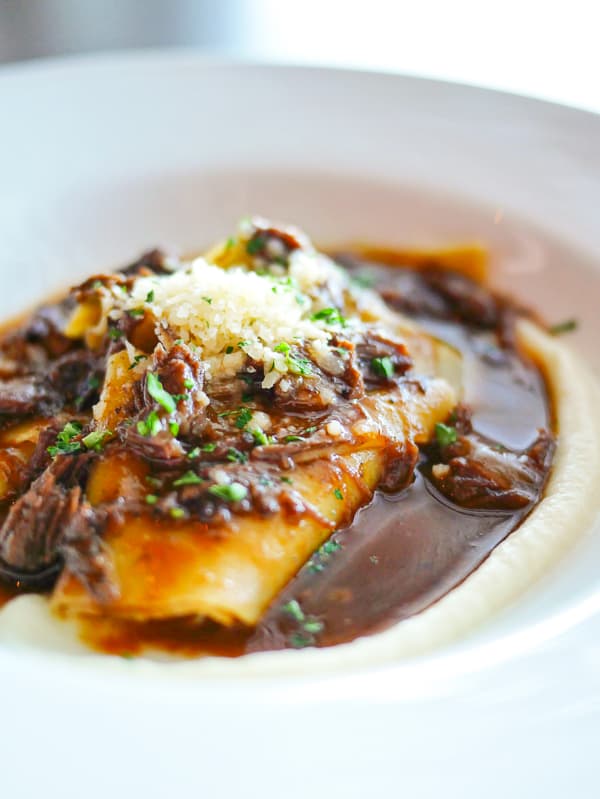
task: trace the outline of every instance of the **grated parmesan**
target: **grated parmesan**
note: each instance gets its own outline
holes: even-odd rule
[[[159,339],[162,331],[197,348],[207,366],[207,378],[235,376],[249,358],[264,365],[263,388],[271,387],[288,373],[299,374],[292,347],[301,345],[314,353],[322,353],[321,358],[332,361],[328,343],[335,325],[326,319],[312,319],[313,314],[324,306],[320,291],[326,285],[335,284],[338,292],[346,286],[346,279],[341,270],[328,258],[317,252],[299,250],[291,254],[289,272],[285,277],[253,271],[244,265],[223,268],[200,258],[182,263],[177,271],[168,275],[141,277],[135,281],[129,295],[114,291],[111,316],[142,307],[150,311],[156,320]]]

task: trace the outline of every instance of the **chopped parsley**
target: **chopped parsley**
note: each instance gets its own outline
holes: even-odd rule
[[[111,436],[112,432],[108,430],[101,431],[97,430],[90,433],[83,438],[82,442],[87,449],[91,449],[97,451],[101,450],[105,439]]]
[[[305,620],[305,615],[300,605],[296,599],[292,599],[282,606],[282,610],[293,618],[297,621],[301,622]]]
[[[131,364],[128,368],[128,370],[132,370],[133,369],[143,360],[147,358],[147,356],[142,354],[141,354],[139,355],[138,355],[133,358],[133,362]]]
[[[290,372],[294,374],[306,376],[312,374],[312,369],[310,361],[304,358],[298,358],[288,355],[286,358],[286,363]]]
[[[556,336],[561,335],[568,332],[572,332],[576,330],[578,326],[578,323],[576,319],[572,318],[559,323],[552,326],[549,329],[550,334]]]
[[[100,379],[98,376],[94,375],[89,379],[88,384],[89,388],[92,389],[96,389],[100,387]]]
[[[338,488],[336,488],[333,493],[336,498],[337,499],[341,501],[342,499],[343,501],[343,495],[342,491]]]
[[[172,507],[169,512],[171,517],[174,519],[180,519],[184,518],[186,514],[184,509],[179,507]]]
[[[290,645],[294,648],[303,648],[311,645],[314,643],[314,639],[309,634],[308,636],[301,633],[294,633],[290,636],[289,641]]]
[[[209,442],[203,445],[202,444],[201,450],[204,452],[212,452],[216,449],[217,445],[217,444],[213,442]]]
[[[449,426],[442,423],[437,423],[435,426],[435,434],[437,443],[441,446],[447,446],[456,442],[457,438],[457,432],[455,427]]]
[[[230,354],[234,351],[234,347],[232,345],[228,345],[230,346],[227,346],[226,351],[225,349],[226,354]]]
[[[184,379],[183,383],[185,388],[189,390],[194,388],[194,382],[192,379],[186,378],[188,379]]]
[[[231,248],[235,246],[236,240],[234,237],[229,237],[226,242],[225,247],[226,250]]]
[[[245,407],[241,407],[237,412],[237,417],[235,421],[235,427],[241,430],[244,429],[251,420],[253,415],[251,409]]]
[[[250,431],[256,444],[259,445],[266,445],[270,442],[267,436],[262,430],[258,429],[254,429]]]
[[[324,625],[322,621],[315,619],[308,619],[303,623],[303,628],[307,633],[314,634],[321,632],[323,629]]]
[[[58,433],[55,445],[47,447],[47,451],[53,458],[60,454],[71,454],[81,450],[81,442],[73,440],[76,436],[80,434],[82,430],[82,425],[77,422],[68,422],[64,427],[62,431]]]
[[[365,274],[358,274],[351,277],[351,282],[363,288],[369,288],[373,287],[375,283],[375,279],[373,276]]]
[[[167,413],[173,413],[176,408],[176,403],[174,398],[164,389],[160,380],[157,375],[151,372],[147,372],[147,385],[148,391],[151,397],[162,406]]]
[[[291,478],[286,476],[281,476],[280,479],[281,482],[288,484],[293,484],[293,482]]]
[[[289,353],[291,348],[289,344],[285,342],[281,342],[274,347],[274,351],[281,353],[287,354]]]
[[[205,481],[192,471],[190,469],[182,476],[173,482],[173,487],[177,487],[191,485],[199,485]]]
[[[222,484],[214,485],[209,488],[210,493],[219,498],[229,502],[238,502],[244,499],[247,495],[248,491],[246,487],[239,483],[234,482],[229,484]]]
[[[123,335],[123,331],[122,331],[115,327],[112,327],[108,329],[108,334],[111,339],[116,340],[120,339]]]
[[[243,464],[248,461],[248,457],[246,453],[240,451],[235,448],[228,448],[226,455],[227,460]]]
[[[342,546],[337,540],[329,539],[318,549],[307,565],[309,571],[314,573],[321,572],[325,569],[326,563],[333,554],[341,549]]]
[[[338,309],[334,307],[330,307],[319,310],[310,317],[314,321],[323,321],[328,324],[345,326],[347,320],[343,317]]]
[[[248,241],[246,245],[246,252],[251,255],[255,255],[260,252],[263,248],[265,244],[265,237],[260,235],[255,236]]]
[[[149,303],[153,302],[155,297],[155,293],[153,289],[148,292],[148,293],[145,300],[148,304]]]
[[[145,420],[138,421],[137,426],[137,430],[140,435],[147,436],[155,436],[162,430],[162,426],[160,420],[156,411],[151,411]]]
[[[149,505],[155,505],[158,501],[158,496],[154,494],[147,494],[145,498],[146,503]]]
[[[201,453],[201,451],[200,447],[194,447],[187,455],[188,460],[189,459],[195,459],[199,457]]]
[[[394,366],[390,356],[384,356],[382,357],[377,357],[372,359],[371,366],[374,372],[379,376],[390,380],[394,374]]]
[[[205,296],[203,296],[202,299],[208,304],[212,304],[212,298]]]
[[[144,309],[140,308],[136,308],[134,309],[130,309],[128,312],[129,316],[133,317],[134,318],[139,318],[143,317],[145,313]]]

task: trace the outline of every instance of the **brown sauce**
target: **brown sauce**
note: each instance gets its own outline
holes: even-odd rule
[[[82,621],[82,637],[92,646],[103,651],[127,656],[149,649],[165,650],[179,656],[217,655],[238,656],[244,653],[307,646],[329,646],[379,631],[427,608],[457,586],[485,560],[491,551],[517,527],[532,507],[514,511],[467,510],[456,506],[440,495],[420,470],[412,486],[392,497],[378,492],[370,505],[360,510],[351,526],[334,534],[278,596],[255,630],[236,629],[225,630],[212,623],[200,625],[190,620],[162,623],[140,624],[103,620]],[[465,398],[473,410],[474,430],[500,445],[520,451],[534,442],[539,428],[550,426],[550,413],[543,379],[537,368],[509,350],[499,350],[491,332],[473,332],[456,323],[418,319],[423,326],[461,350],[471,365]],[[393,279],[388,269],[386,279]]]

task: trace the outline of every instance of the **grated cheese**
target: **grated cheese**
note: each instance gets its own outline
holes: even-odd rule
[[[328,258],[318,253],[299,250],[291,254],[288,276],[283,277],[254,271],[242,265],[224,269],[201,258],[182,264],[176,272],[163,276],[140,277],[134,283],[129,296],[114,291],[111,315],[142,307],[148,309],[156,319],[159,339],[162,331],[197,348],[207,365],[207,378],[230,377],[238,373],[248,358],[263,364],[265,375],[262,386],[268,389],[288,373],[304,374],[287,346],[302,345],[326,358],[329,353],[328,342],[336,325],[325,319],[313,319],[312,315],[324,306],[319,291],[326,285],[335,284],[338,291],[344,288],[347,280],[340,269]]]

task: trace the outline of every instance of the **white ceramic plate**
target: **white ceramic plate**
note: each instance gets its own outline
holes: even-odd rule
[[[319,243],[369,238],[375,242],[425,244],[480,239],[492,249],[494,278],[556,321],[576,315],[582,324],[572,343],[600,370],[600,271],[600,118],[558,106],[461,86],[381,74],[221,63],[186,54],[147,54],[5,67],[0,74],[0,318],[91,272],[123,263],[151,244],[169,244],[192,250],[227,232],[236,218],[252,211],[301,224]],[[203,796],[300,797],[417,797],[597,796],[596,762],[600,723],[600,530],[589,531],[560,567],[480,631],[434,655],[370,670],[250,680],[226,677],[201,681],[147,670],[141,663],[78,657],[5,645],[0,650],[0,795],[15,797]]]

